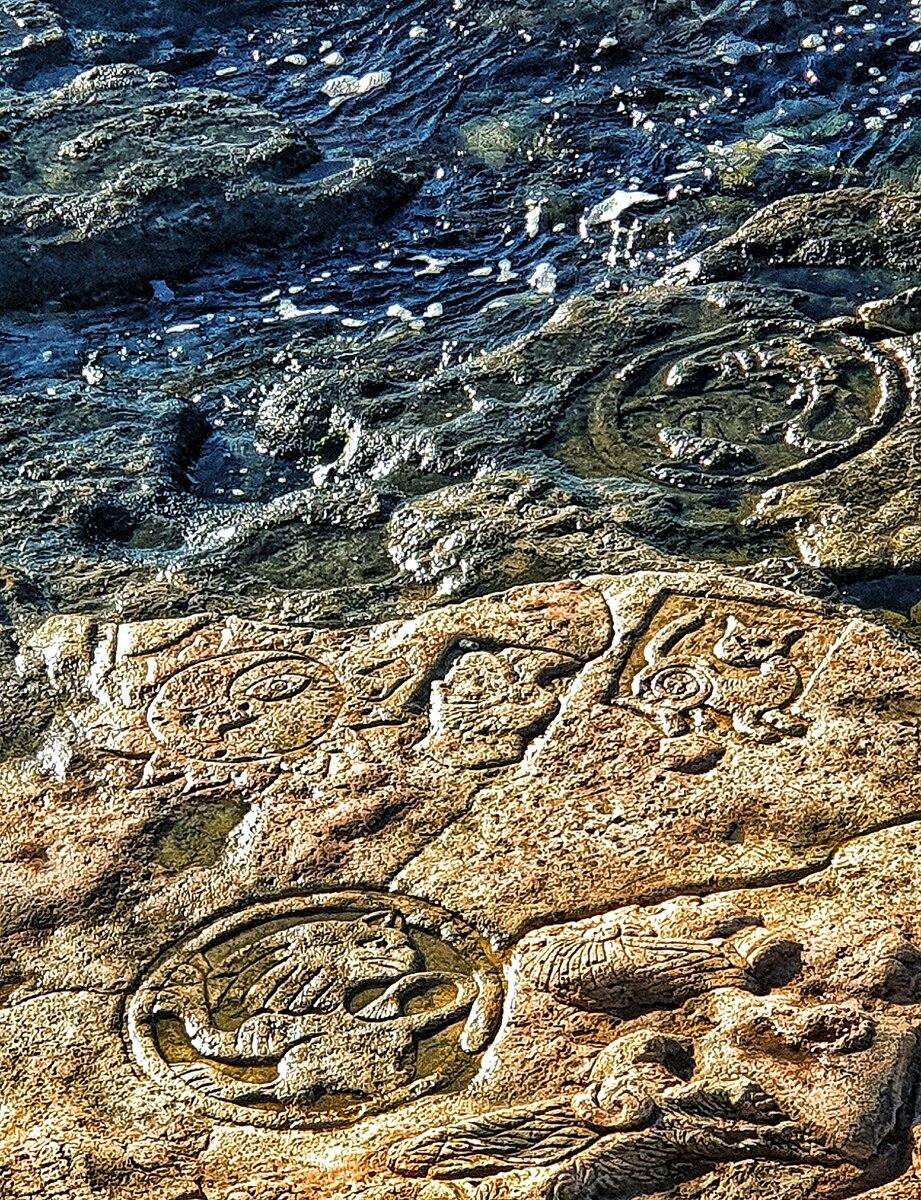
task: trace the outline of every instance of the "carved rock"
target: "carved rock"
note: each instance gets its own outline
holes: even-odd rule
[[[341,631],[200,616],[120,625],[57,616],[21,634],[4,699],[19,734],[3,758],[3,889],[0,1064],[7,1082],[0,1133],[4,1194],[22,1200],[44,1179],[53,1194],[88,1200],[100,1178],[112,1200],[163,1195],[249,1196],[374,1200],[690,1196],[902,1197],[911,1151],[921,1015],[921,916],[916,839],[921,654],[912,635],[840,607],[702,570],[534,586],[447,607],[412,620]]]

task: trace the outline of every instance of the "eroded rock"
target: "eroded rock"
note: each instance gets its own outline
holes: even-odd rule
[[[0,83],[18,83],[31,72],[66,61],[70,53],[70,44],[62,22],[56,11],[48,6],[35,0],[9,0],[0,7]]]
[[[774,202],[743,223],[738,230],[677,270],[696,282],[741,278],[761,268],[882,268],[895,272],[921,269],[918,234],[921,229],[921,194],[903,189],[850,188],[819,195],[793,195]]]
[[[5,1193],[20,1200],[43,1178],[54,1196],[186,1194],[197,1178],[214,1200],[273,1194],[276,1180],[297,1198],[561,1197],[720,1196],[903,1196],[917,1073],[921,961],[916,848],[919,654],[915,638],[843,608],[707,571],[541,585],[451,606],[412,621],[335,632],[204,616],[121,625],[57,616],[20,638],[8,723],[43,699],[49,710],[30,742],[6,750],[0,1041],[8,1081],[2,1126]]]
[[[0,302],[9,305],[65,297],[96,300],[106,291],[136,288],[165,273],[179,274],[229,243],[320,238],[340,229],[347,215],[358,222],[399,202],[406,194],[406,181],[366,162],[324,162],[312,138],[272,113],[229,94],[211,90],[179,88],[171,76],[122,64],[92,68],[55,91],[8,98],[0,104],[0,122],[5,132],[2,154],[3,190],[0,194]]]

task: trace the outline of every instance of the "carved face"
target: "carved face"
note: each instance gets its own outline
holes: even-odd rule
[[[726,621],[724,634],[714,646],[714,656],[722,662],[742,668],[755,668],[775,658],[786,655],[791,647],[803,634],[801,629],[778,630],[767,625],[749,625],[730,615]]]
[[[304,656],[252,651],[211,658],[184,667],[167,679],[148,708],[149,725],[159,741],[191,758],[236,762],[287,754],[309,747],[334,721],[342,702],[342,692],[331,670],[322,663]]]

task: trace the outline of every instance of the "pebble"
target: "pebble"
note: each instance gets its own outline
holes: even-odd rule
[[[324,65],[331,67],[337,67],[342,65],[345,60],[342,54],[336,50],[323,56],[322,61]]]
[[[423,269],[415,271],[415,276],[420,277],[430,275],[435,275],[443,273],[447,266],[451,265],[457,260],[453,259],[441,259],[425,254],[413,255],[411,261],[424,263],[425,265]]]
[[[310,315],[310,310],[299,308],[292,300],[285,298],[280,301],[277,307],[278,314],[282,319],[287,320],[295,319],[302,316]]]
[[[743,59],[748,58],[759,57],[763,52],[762,46],[757,43],[729,34],[719,40],[713,47],[713,56],[730,65],[739,65]]]
[[[659,195],[638,191],[618,190],[596,205],[589,211],[585,220],[587,225],[596,225],[616,222],[624,212],[634,206],[655,203],[661,199]]]
[[[389,70],[367,72],[363,76],[345,75],[337,76],[329,80],[320,88],[321,92],[332,99],[345,98],[351,96],[364,95],[387,85],[392,80],[392,74]]]
[[[547,262],[542,262],[536,266],[528,281],[530,287],[540,294],[551,295],[555,292],[557,284],[557,273],[553,265]]]
[[[98,386],[104,382],[105,378],[105,373],[101,366],[96,362],[94,357],[83,366],[81,373],[86,383],[92,386]]]

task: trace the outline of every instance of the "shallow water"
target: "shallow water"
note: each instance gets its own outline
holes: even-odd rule
[[[423,182],[415,196],[369,238],[350,235],[320,247],[229,247],[190,278],[173,271],[168,260],[147,295],[70,310],[55,303],[0,315],[0,380],[8,394],[34,393],[51,399],[41,426],[27,431],[28,456],[93,454],[100,424],[124,422],[154,436],[166,396],[185,396],[207,424],[183,467],[182,492],[221,511],[273,502],[315,485],[324,461],[282,458],[261,443],[257,428],[259,403],[284,363],[340,369],[371,363],[398,380],[417,380],[540,326],[566,297],[583,293],[613,295],[641,288],[778,196],[866,183],[911,184],[917,168],[913,120],[921,102],[920,17],[907,4],[837,5],[813,25],[791,20],[781,39],[734,63],[713,53],[713,38],[641,48],[607,44],[604,19],[570,8],[555,21],[518,20],[456,2],[253,7],[243,18],[158,21],[121,7],[64,5],[73,28],[108,30],[106,35],[75,34],[84,58],[34,75],[25,87],[59,86],[90,61],[128,57],[172,73],[182,86],[216,87],[252,100],[311,131],[329,161],[390,157],[417,170]],[[75,563],[51,524],[46,536],[9,539],[2,554],[14,569],[47,578],[78,572],[88,607],[108,608],[103,578],[114,560],[121,587],[178,569],[218,571],[209,599],[221,593],[221,568],[183,526],[160,513],[125,537],[93,509],[98,549],[86,538]],[[255,572],[248,594],[360,584],[385,579],[392,568],[374,520],[365,529],[269,531],[242,551],[239,561]],[[908,275],[824,270],[765,272],[770,286],[810,292],[814,316],[834,315],[914,282]],[[626,208],[612,224],[587,224],[593,206],[620,189],[647,193],[658,199]],[[322,89],[334,76],[377,74],[379,85],[336,103]],[[423,481],[395,474],[396,498],[450,483],[435,470]],[[23,472],[10,469],[3,485],[12,512]],[[73,581],[50,598],[52,606],[77,602]],[[541,222],[527,213],[543,198],[549,199]],[[342,447],[333,440],[326,449],[331,462]]]

